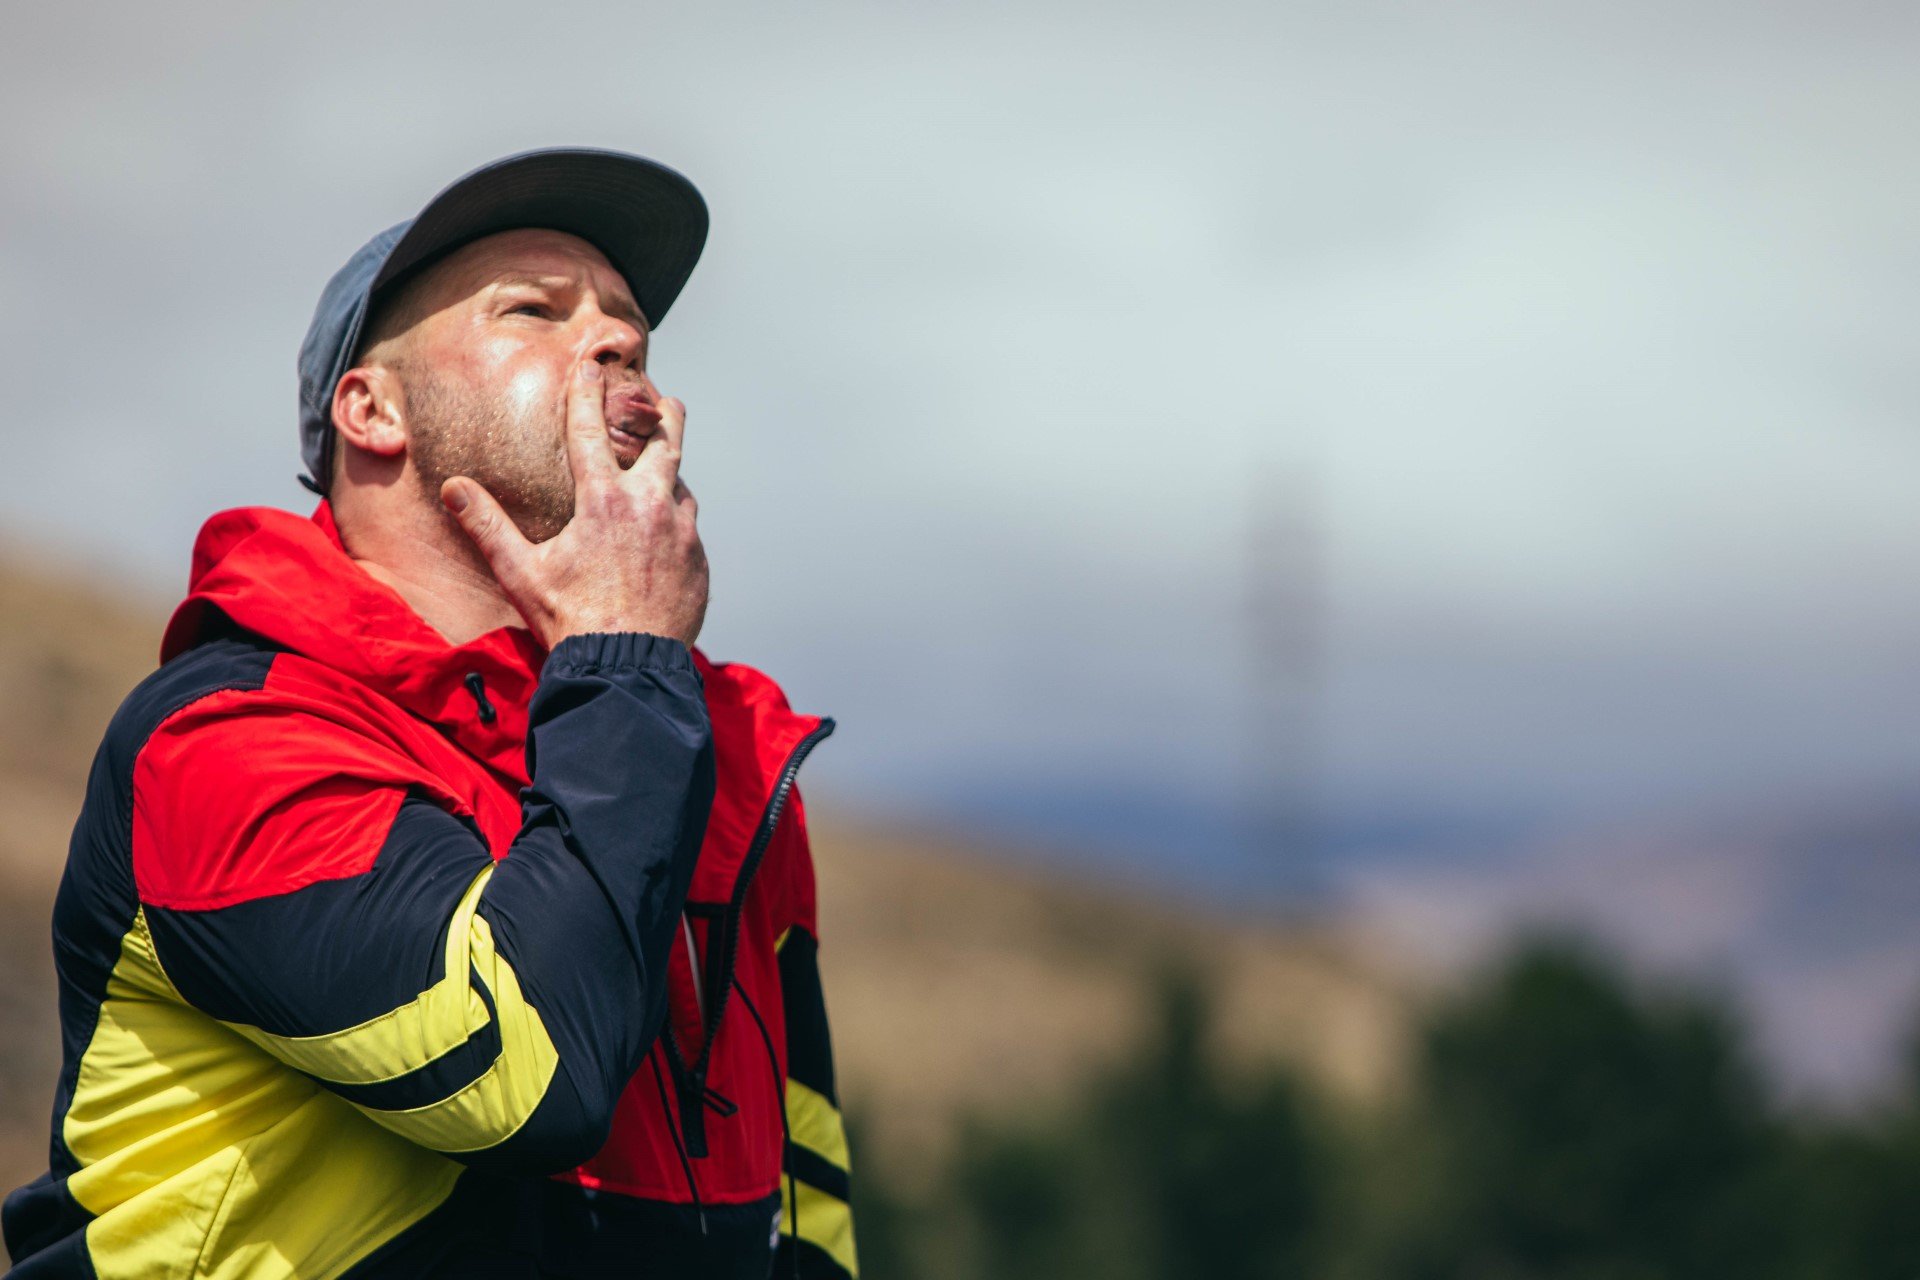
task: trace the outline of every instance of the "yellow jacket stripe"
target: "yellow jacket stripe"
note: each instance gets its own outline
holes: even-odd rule
[[[838,1109],[823,1095],[800,1081],[790,1078],[786,1081],[785,1096],[789,1128],[793,1142],[809,1149],[842,1171],[850,1173],[850,1156],[842,1117]]]
[[[846,1202],[797,1178],[782,1181],[782,1230],[822,1250],[851,1277],[858,1277],[858,1264],[853,1232],[851,1208]]]
[[[494,955],[490,931],[476,912],[480,897],[496,867],[490,863],[475,876],[456,906],[447,931],[443,977],[411,1001],[357,1025],[324,1034],[282,1037],[235,1021],[226,1024],[289,1065],[318,1078],[337,1084],[372,1084],[396,1079],[434,1062],[484,1028],[490,1018],[485,1003],[469,983],[469,958],[497,1000],[506,984],[518,995],[518,984],[510,969]],[[487,980],[487,971],[497,966],[506,970],[504,979]]]

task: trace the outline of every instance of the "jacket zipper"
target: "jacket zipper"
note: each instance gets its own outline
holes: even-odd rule
[[[700,1157],[707,1155],[704,1115],[708,1108],[730,1117],[738,1107],[707,1085],[707,1074],[713,1046],[731,993],[739,941],[739,930],[746,894],[782,817],[800,767],[815,746],[832,734],[837,724],[830,718],[825,718],[793,747],[776,777],[775,785],[748,849],[723,916],[718,923],[718,938],[709,930],[709,951],[718,943],[721,962],[702,1015],[703,1038],[700,1053],[693,1063],[687,1063],[669,1026],[662,1038],[677,1087],[682,1132],[689,1155]]]
[[[681,921],[681,931],[687,954],[697,1015],[704,1029],[706,1015],[706,1002],[702,981],[700,957],[695,941],[689,917],[683,910]]]

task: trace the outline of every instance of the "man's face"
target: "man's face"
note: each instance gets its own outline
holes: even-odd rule
[[[555,535],[573,515],[573,484],[565,447],[565,405],[572,371],[582,359],[595,359],[603,365],[608,436],[622,467],[630,466],[660,422],[658,391],[645,373],[648,329],[624,279],[593,246],[574,236],[552,230],[530,229],[500,233],[468,244],[428,270],[400,304],[409,327],[373,346],[364,361],[389,366],[400,378],[410,462],[435,506],[442,481],[453,475],[467,475],[487,487],[529,538],[538,541]]]

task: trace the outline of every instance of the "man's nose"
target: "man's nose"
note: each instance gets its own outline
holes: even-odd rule
[[[591,318],[586,355],[603,365],[634,366],[638,361],[645,345],[644,335],[636,325],[621,318],[600,313]]]

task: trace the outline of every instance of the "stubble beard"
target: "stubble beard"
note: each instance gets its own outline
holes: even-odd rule
[[[537,543],[555,536],[573,515],[573,482],[565,451],[562,407],[516,414],[509,406],[435,370],[417,365],[403,373],[408,415],[409,456],[428,501],[438,510],[441,485],[452,476],[465,476],[478,482],[494,497],[527,539]]]

